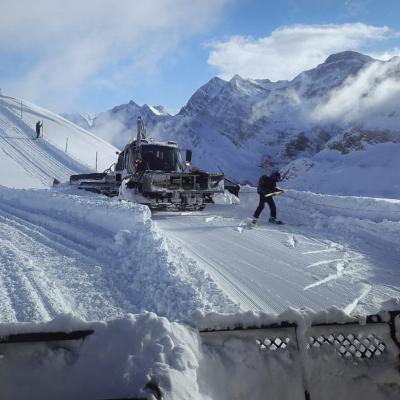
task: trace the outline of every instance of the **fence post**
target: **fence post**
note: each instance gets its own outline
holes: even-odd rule
[[[22,99],[20,105],[21,119],[23,118],[22,113]]]
[[[98,153],[96,150],[96,173],[98,169]]]
[[[65,153],[69,152],[68,151],[68,139],[69,139],[67,136],[66,140],[65,149]]]

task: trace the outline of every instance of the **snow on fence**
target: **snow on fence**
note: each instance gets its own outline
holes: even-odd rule
[[[361,325],[358,321],[349,321],[338,323],[323,323],[319,322],[308,324],[303,320],[297,318],[297,322],[281,322],[258,326],[233,325],[225,329],[203,330],[201,333],[204,357],[202,370],[205,374],[204,387],[208,387],[210,398],[224,400],[237,400],[249,397],[254,400],[269,399],[290,400],[294,399],[311,400],[347,400],[360,399],[367,400],[400,399],[400,312],[396,311],[367,317]]]
[[[222,400],[262,399],[287,400],[398,400],[400,396],[400,311],[383,312],[359,321],[333,309],[328,312],[312,315],[291,310],[280,316],[257,315],[250,313],[231,315],[213,314],[211,319],[206,315],[199,323],[203,330],[180,323],[171,322],[152,313],[144,313],[106,322],[84,322],[65,315],[46,323],[0,324],[0,348],[2,355],[0,366],[0,395],[2,399],[30,398],[51,399],[115,399],[119,398],[144,399],[203,400],[215,399]],[[249,316],[256,324],[248,327]],[[228,324],[228,329],[221,329],[224,323]],[[7,338],[12,338],[12,343],[7,343]]]

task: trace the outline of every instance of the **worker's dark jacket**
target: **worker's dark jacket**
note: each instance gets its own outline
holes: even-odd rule
[[[260,194],[266,194],[274,192],[278,190],[276,186],[277,181],[269,176],[265,175],[261,176],[258,183],[257,192]]]

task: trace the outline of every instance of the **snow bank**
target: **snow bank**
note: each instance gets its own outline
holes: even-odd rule
[[[386,258],[394,260],[400,260],[400,250],[398,246],[400,242],[400,200],[365,198],[361,197],[331,196],[302,192],[290,191],[279,199],[282,206],[281,214],[288,222],[296,224],[303,224],[326,237],[338,239],[342,242],[365,251],[369,249],[368,253],[377,255],[378,263],[384,264]]]
[[[364,144],[365,148],[361,151],[355,151],[345,154],[332,150],[323,150],[310,159],[298,159],[289,164],[285,169],[290,171],[288,185],[298,190],[308,190],[321,193],[357,196],[383,197],[387,198],[400,199],[400,182],[398,178],[398,172],[400,168],[400,160],[398,156],[400,149],[400,143],[383,143],[372,145]]]
[[[27,399],[91,399],[114,398],[149,398],[151,393],[157,394],[157,386],[165,396],[164,399],[199,399],[193,394],[196,390],[196,372],[200,358],[199,336],[194,329],[160,318],[151,312],[138,315],[130,315],[125,318],[102,323],[85,323],[67,315],[45,324],[24,324],[1,326],[2,332],[70,331],[74,329],[86,330],[91,329],[95,332],[82,341],[43,344],[1,345],[2,359],[0,365],[0,398],[12,400]]]
[[[389,399],[397,399],[400,394],[400,381],[398,375],[398,362],[399,348],[392,339],[390,325],[366,323],[365,319],[351,318],[340,310],[334,308],[317,313],[308,310],[290,310],[280,315],[273,315],[248,313],[230,316],[209,315],[200,317],[198,322],[202,328],[212,330],[201,334],[204,354],[199,368],[200,390],[205,389],[211,398],[226,399],[241,399],[245,398],[260,399],[304,399],[306,391],[311,398],[326,400],[337,399],[341,400],[360,399],[366,400]],[[376,320],[389,321],[389,316],[384,311]],[[361,356],[361,352],[365,352],[365,358]],[[360,353],[355,355],[357,347]],[[397,330],[400,325],[397,319]],[[212,329],[223,329],[217,332]]]
[[[213,196],[214,205],[215,204],[229,204],[231,205],[240,204],[240,200],[238,197],[231,193],[227,190],[225,190],[224,193],[218,193]]]
[[[282,197],[284,204],[289,199],[293,202],[297,203],[321,212],[327,216],[333,216],[340,215],[344,217],[349,217],[353,218],[366,219],[376,222],[389,221],[400,222],[400,200],[380,198],[376,198],[352,196],[343,196],[325,195],[309,192],[302,192],[291,190]]]
[[[364,248],[371,246],[377,249],[377,253],[400,261],[400,250],[398,244],[400,240],[400,200],[379,198],[326,195],[293,190],[289,190],[283,194],[274,198],[278,209],[278,216],[290,225],[301,226],[303,230],[312,230],[314,235],[318,233],[322,237],[338,240],[347,245]],[[258,195],[255,188],[246,186],[241,191],[241,207],[251,216],[258,203]],[[268,214],[268,208],[264,213]]]
[[[54,234],[67,238],[75,248],[96,260],[96,276],[102,278],[105,293],[109,293],[121,311],[121,315],[127,312],[153,311],[172,320],[183,319],[190,319],[192,313],[198,310],[228,312],[236,309],[232,303],[217,287],[209,276],[183,254],[179,247],[165,238],[152,223],[150,210],[146,207],[132,203],[110,199],[78,190],[68,193],[63,187],[58,191],[36,190],[14,190],[0,187],[0,207],[24,220],[50,230]],[[95,295],[92,301],[96,302]]]
[[[238,315],[199,314],[193,327],[169,321],[152,313],[144,313],[102,323],[89,323],[78,320],[67,314],[48,323],[30,324],[11,324],[0,326],[0,334],[81,330],[95,330],[85,340],[73,342],[8,345],[2,345],[2,361],[0,365],[0,394],[3,399],[41,398],[46,399],[129,398],[133,397],[156,398],[158,389],[166,400],[241,400],[245,398],[260,400],[267,398],[283,400],[304,399],[305,392],[320,400],[343,400],[358,399],[369,400],[398,399],[400,388],[397,368],[399,351],[392,339],[389,325],[384,323],[372,324],[345,315],[341,310],[333,309],[314,314],[311,310],[290,310],[281,315],[246,313]],[[343,356],[340,352],[342,347],[351,348],[346,343],[334,345],[328,342],[317,345],[310,338],[330,337],[330,334],[340,340],[341,335],[353,341],[358,336],[360,343],[354,345],[360,347],[368,339],[377,351],[372,357]],[[233,330],[200,332],[197,328],[228,328],[228,323]],[[381,312],[381,321],[388,321],[387,313]],[[327,326],[311,326],[326,323],[332,324]],[[238,329],[248,325],[253,329]],[[400,328],[398,320],[393,327]]]

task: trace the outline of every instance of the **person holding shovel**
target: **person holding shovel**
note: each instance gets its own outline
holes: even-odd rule
[[[277,212],[275,203],[272,196],[282,193],[284,191],[276,186],[277,182],[281,180],[281,176],[279,171],[275,171],[269,175],[264,175],[260,177],[258,184],[257,191],[260,198],[258,206],[254,213],[252,223],[254,225],[256,225],[259,216],[264,208],[266,202],[269,206],[270,210],[270,215],[269,222],[276,224],[282,224],[282,221],[277,219]]]

